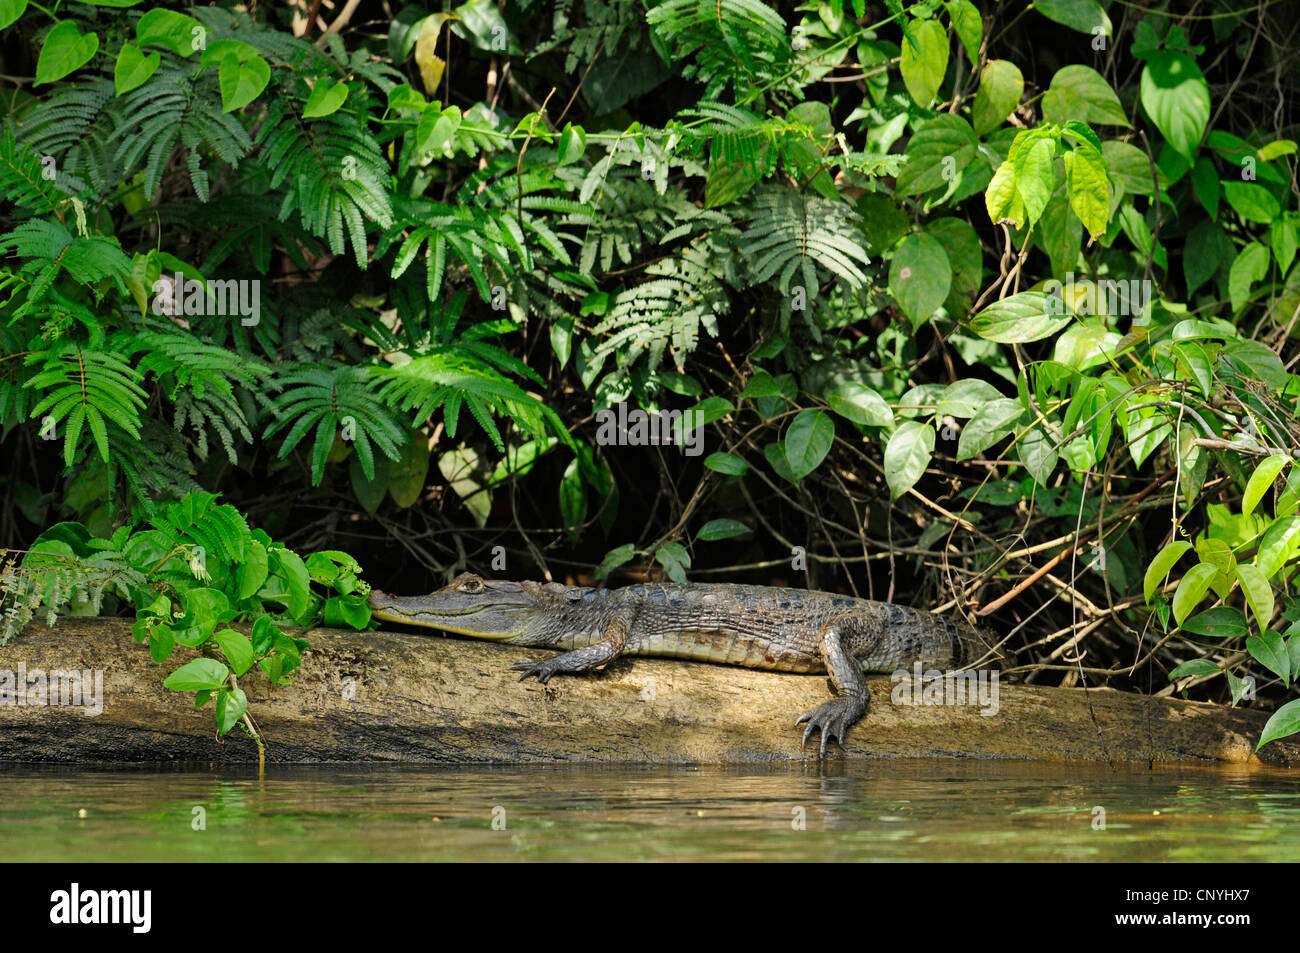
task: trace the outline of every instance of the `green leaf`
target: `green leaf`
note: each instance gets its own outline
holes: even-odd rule
[[[979,10],[971,0],[945,0],[944,5],[948,12],[951,24],[963,47],[972,68],[977,64],[983,36],[983,23]]]
[[[1266,224],[1270,224],[1276,220],[1281,212],[1281,207],[1272,193],[1265,187],[1253,182],[1227,181],[1222,186],[1224,198],[1239,216],[1247,221]]]
[[[711,470],[730,476],[742,476],[748,471],[749,465],[745,460],[733,454],[722,452],[714,452],[705,458],[704,465]]]
[[[1239,564],[1236,569],[1238,579],[1247,601],[1255,616],[1260,629],[1265,630],[1271,619],[1274,611],[1274,594],[1268,579],[1256,566],[1248,564]]]
[[[706,541],[712,541],[730,538],[752,532],[746,524],[730,519],[716,519],[708,522],[696,533],[697,540]]]
[[[830,417],[821,410],[803,410],[795,417],[784,438],[786,460],[796,480],[800,480],[815,470],[826,456],[832,446],[834,437],[834,424]]]
[[[892,410],[878,392],[864,384],[851,379],[838,384],[825,395],[830,408],[835,412],[857,424],[868,426],[889,427],[893,425],[894,419]]]
[[[47,34],[39,56],[36,68],[35,86],[57,81],[83,66],[93,58],[99,47],[99,37],[93,33],[83,35],[74,21],[58,21]]]
[[[1111,22],[1098,0],[1036,0],[1032,7],[1046,17],[1054,21],[1081,33],[1098,35],[1113,36],[1113,30]]]
[[[945,113],[919,124],[908,143],[905,151],[908,161],[897,177],[895,195],[902,197],[948,187],[950,183],[949,175],[958,175],[976,159],[979,142],[969,124],[960,117]]]
[[[893,497],[897,499],[913,487],[924,473],[933,453],[935,442],[935,432],[931,426],[914,421],[904,421],[890,438],[884,453],[885,476]]]
[[[154,662],[159,663],[165,662],[170,657],[175,645],[174,633],[170,627],[165,625],[155,625],[149,629],[148,634],[150,655]]]
[[[163,683],[166,688],[178,691],[217,690],[222,687],[230,673],[229,669],[223,664],[213,659],[205,658],[197,658],[180,667],[166,678]]]
[[[655,560],[663,566],[669,578],[675,582],[686,583],[685,569],[690,567],[691,561],[689,554],[681,544],[673,542],[669,542],[662,545],[655,553]]]
[[[1193,168],[1191,177],[1193,192],[1198,201],[1209,214],[1211,218],[1217,217],[1220,194],[1220,184],[1217,171],[1212,159],[1206,156],[1199,156]]]
[[[1025,225],[1026,212],[1024,202],[1017,187],[1015,168],[1011,160],[1007,159],[998,167],[985,191],[985,204],[990,219],[995,225],[1007,221],[1016,228],[1021,228]]]
[[[1220,670],[1219,665],[1209,659],[1199,658],[1186,661],[1176,666],[1169,674],[1170,680],[1188,676],[1217,674]]]
[[[372,613],[364,598],[358,595],[340,595],[327,598],[323,611],[324,625],[338,627],[349,627],[360,631],[366,629],[370,621]]]
[[[1070,205],[1094,241],[1106,233],[1110,218],[1111,194],[1105,159],[1100,151],[1087,142],[1079,142],[1073,149],[1065,153],[1064,160],[1067,187]]]
[[[317,81],[304,107],[302,115],[304,119],[321,118],[332,114],[340,109],[348,98],[349,88],[345,82],[340,82],[330,85],[323,79]]]
[[[1248,653],[1269,670],[1283,679],[1285,684],[1290,685],[1291,661],[1289,651],[1281,636],[1276,632],[1264,629],[1261,625],[1261,634],[1247,637],[1246,644]]]
[[[1018,107],[1024,88],[1024,80],[1020,69],[1007,60],[989,60],[981,70],[980,83],[972,108],[972,124],[976,133],[981,135],[999,126]]]
[[[924,108],[928,106],[935,96],[947,70],[949,55],[949,43],[947,33],[937,20],[914,20],[907,25],[907,33],[901,46],[900,70],[908,92],[916,104]]]
[[[1140,84],[1140,98],[1143,106],[1171,147],[1190,161],[1194,159],[1210,117],[1211,105],[1208,85],[1200,69],[1191,57],[1183,53],[1164,50],[1154,54],[1143,68]]]
[[[1256,467],[1247,484],[1243,497],[1241,512],[1243,516],[1249,516],[1267,491],[1271,488],[1276,478],[1284,469],[1290,461],[1288,457],[1282,454],[1273,454],[1263,459]]]
[[[219,735],[225,735],[235,726],[247,711],[248,703],[246,694],[241,688],[223,690],[218,693],[216,701],[216,717]]]
[[[1300,699],[1296,699],[1284,705],[1272,714],[1265,725],[1255,750],[1259,751],[1265,744],[1294,734],[1300,730]]]
[[[1038,291],[1026,291],[995,302],[973,317],[967,326],[982,338],[1000,343],[1025,343],[1043,339],[1059,332],[1072,320],[1058,297]]]
[[[1271,578],[1277,575],[1300,551],[1300,516],[1283,515],[1268,527],[1260,541],[1255,564],[1266,577]]]
[[[206,30],[198,21],[188,16],[166,9],[151,9],[143,15],[136,25],[137,41],[141,47],[150,44],[162,45],[181,57],[187,57],[203,47]]]
[[[399,458],[388,465],[388,491],[393,501],[398,507],[405,508],[415,505],[420,498],[426,486],[430,461],[430,452],[427,440],[419,431],[414,431],[399,451]]]
[[[625,564],[632,559],[636,551],[634,544],[629,543],[608,552],[595,571],[594,576],[597,581],[604,580],[615,569]]]
[[[1229,283],[1230,305],[1234,313],[1240,311],[1247,301],[1251,285],[1264,279],[1268,272],[1270,257],[1268,248],[1260,242],[1251,242],[1243,248],[1234,261],[1229,272]]]
[[[558,165],[563,166],[578,161],[584,157],[586,149],[586,134],[582,126],[567,122],[559,138],[558,153]]]
[[[248,637],[232,629],[224,629],[214,633],[214,639],[229,663],[231,668],[236,676],[242,675],[253,665],[254,659],[253,647]]]
[[[973,458],[1014,432],[1016,423],[1024,416],[1025,411],[1019,400],[1008,398],[998,398],[983,405],[962,429],[959,439],[957,459],[961,461]]]
[[[565,527],[572,531],[578,529],[585,522],[588,510],[586,489],[582,479],[579,462],[576,457],[566,468],[559,485],[559,502]]]
[[[1054,74],[1049,90],[1041,98],[1042,117],[1050,122],[1063,123],[1070,120],[1078,120],[1092,124],[1130,127],[1130,123],[1114,90],[1096,70],[1081,64],[1064,66]]]
[[[1053,141],[1045,135],[1035,135],[1036,130],[1030,130],[1016,138],[1026,137],[1018,149],[1014,146],[1008,157],[1014,172],[1016,189],[1023,203],[1026,219],[1029,224],[1036,223],[1049,202],[1055,186],[1055,174],[1054,165],[1055,147]]]
[[[1184,630],[1205,637],[1221,639],[1239,638],[1247,635],[1248,625],[1244,614],[1237,608],[1221,606],[1200,613],[1189,618],[1181,625]]]
[[[914,233],[903,240],[896,250],[890,269],[889,290],[910,320],[914,329],[918,328],[943,304],[951,285],[952,273],[946,250],[937,240],[923,233]]]
[[[1218,570],[1213,566],[1202,563],[1195,566],[1184,575],[1175,593],[1172,604],[1176,622],[1181,626],[1183,621],[1202,600],[1208,591],[1211,581]]]
[[[229,55],[220,62],[219,77],[223,106],[223,112],[228,113],[247,105],[255,100],[267,86],[270,78],[270,66],[261,56],[241,62],[234,55]]]
[[[123,45],[115,65],[115,90],[118,97],[140,86],[150,78],[160,65],[161,54],[155,51],[145,55],[133,44],[128,43]]]
[[[1045,486],[1059,459],[1059,454],[1053,439],[1042,426],[1036,425],[1030,428],[1020,440],[1019,448],[1021,461],[1032,478],[1041,486]]]
[[[1173,567],[1192,546],[1190,542],[1183,540],[1174,540],[1162,549],[1151,562],[1144,576],[1143,592],[1146,603],[1150,604],[1156,590],[1163,582]]]
[[[6,28],[18,20],[25,13],[27,6],[27,0],[0,0],[0,29]]]

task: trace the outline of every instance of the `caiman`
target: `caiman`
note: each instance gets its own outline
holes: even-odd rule
[[[888,673],[921,663],[924,668],[953,669],[977,665],[997,667],[996,641],[972,627],[908,607],[807,590],[734,584],[640,584],[614,589],[568,586],[556,583],[493,581],[465,572],[442,589],[426,596],[400,597],[373,590],[368,600],[375,618],[517,645],[563,650],[561,656],[519,662],[509,667],[545,684],[555,675],[588,672],[625,655],[671,657],[785,672],[828,673],[837,697],[800,716],[796,724],[806,723],[803,744],[818,730],[822,757],[831,739],[842,744],[848,729],[867,712],[870,696],[863,672]]]

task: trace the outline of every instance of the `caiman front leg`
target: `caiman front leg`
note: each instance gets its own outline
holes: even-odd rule
[[[534,675],[544,685],[556,674],[574,674],[589,671],[613,660],[621,654],[627,642],[629,627],[623,619],[615,618],[604,627],[601,640],[590,645],[547,659],[535,661],[526,660],[511,665],[509,669],[524,672],[518,680],[522,681]]]
[[[827,743],[833,737],[842,745],[847,730],[867,712],[870,698],[868,687],[860,665],[847,649],[843,630],[839,624],[829,623],[820,634],[819,649],[838,697],[800,716],[796,723],[809,722],[803,734],[802,744],[806,744],[814,730],[821,731],[820,756],[825,758]]]

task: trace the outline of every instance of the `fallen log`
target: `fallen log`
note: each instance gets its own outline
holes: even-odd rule
[[[390,632],[360,633],[316,628],[306,635],[312,644],[291,686],[272,686],[258,673],[241,679],[271,762],[403,761],[441,763],[602,762],[679,763],[785,762],[817,758],[815,742],[802,749],[795,719],[830,696],[826,679],[659,659],[623,659],[592,675],[520,683],[507,664],[545,651],[453,638]],[[1290,738],[1253,753],[1266,713],[1099,689],[1060,689],[1000,683],[996,715],[970,705],[909,705],[892,703],[890,677],[872,677],[873,707],[833,756],[859,759],[955,757],[1162,763],[1229,762],[1299,766],[1300,744]],[[0,672],[74,670],[102,671],[102,713],[90,717],[78,708],[0,703],[0,760],[38,762],[256,762],[258,749],[236,729],[224,740],[216,739],[212,709],[193,710],[192,695],[163,689],[164,676],[192,655],[181,649],[162,667],[133,639],[127,620],[64,618],[52,629],[36,624],[0,651]]]

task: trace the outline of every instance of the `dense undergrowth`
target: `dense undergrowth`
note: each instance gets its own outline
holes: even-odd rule
[[[361,573],[395,591],[424,589],[467,567],[514,577],[766,581],[842,591],[946,610],[996,628],[1024,678],[1049,684],[1103,684],[1276,708],[1265,739],[1299,728],[1300,602],[1289,589],[1300,553],[1300,450],[1294,329],[1300,313],[1295,129],[1296,26],[1283,3],[1208,2],[1189,12],[1087,0],[1018,3],[710,0],[474,0],[457,6],[167,5],[1,1],[5,101],[0,143],[0,538],[6,639],[35,614],[129,608],[160,663],[180,644],[204,651],[167,681],[215,703],[220,730],[251,724],[237,679],[255,666],[276,682],[290,676],[304,643],[290,629],[316,621],[367,626]],[[665,441],[608,426],[603,410],[691,411]]]

